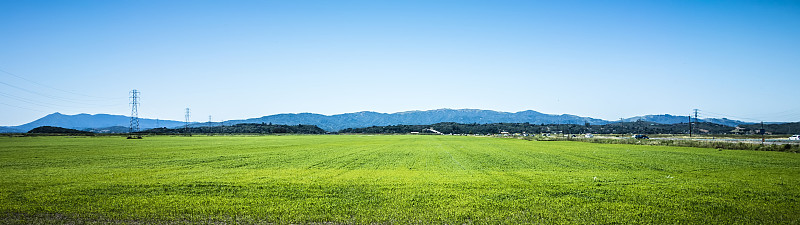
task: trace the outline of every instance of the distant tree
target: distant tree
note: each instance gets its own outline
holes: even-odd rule
[[[199,134],[208,133],[232,133],[234,134],[239,133],[243,134],[248,133],[266,134],[279,133],[308,134],[323,134],[327,132],[325,131],[315,125],[296,125],[292,126],[288,125],[267,125],[263,123],[245,123],[222,127],[193,127],[186,130],[181,128],[177,129],[159,128],[143,131],[140,133],[171,134],[179,134],[187,132]]]
[[[580,133],[597,133],[601,134],[622,133],[665,134],[680,134],[686,132],[686,124],[661,124],[644,121],[617,123],[605,125],[598,125],[584,124],[583,126],[575,124],[561,124],[537,125],[526,123],[504,123],[482,124],[439,123],[428,125],[405,125],[383,126],[374,126],[363,128],[350,128],[341,130],[340,133],[399,133],[420,132],[427,128],[431,128],[444,133],[464,134],[469,133],[474,133],[485,134],[489,133],[494,134],[504,131],[511,133],[548,133],[557,132],[577,134]],[[696,124],[698,129],[707,130],[709,134],[727,134],[735,128],[728,126],[705,122]],[[771,130],[783,133],[792,131],[789,125],[782,125],[782,127],[774,126],[776,127],[765,127],[769,131]],[[800,127],[800,123],[796,123],[795,127]]]
[[[59,127],[47,126],[40,126],[29,131],[26,133],[39,133],[60,134],[92,134],[92,132],[78,130]]]

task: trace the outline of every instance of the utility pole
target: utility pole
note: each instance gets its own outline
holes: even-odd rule
[[[190,115],[190,110],[191,109],[187,108],[185,110],[185,122],[184,129],[185,135],[189,135],[189,131]]]
[[[129,134],[128,139],[141,139],[141,138],[140,134],[134,137],[134,133],[138,132],[139,130],[138,106],[139,104],[139,92],[135,89],[131,91],[130,92],[131,117],[130,119]]]
[[[692,124],[693,126],[692,122],[692,118],[691,114],[688,116],[689,120],[688,122],[689,126],[689,136],[692,137],[692,128],[693,130]]]
[[[762,138],[761,144],[764,145],[765,139],[764,134],[765,136],[765,132],[764,125],[763,121],[761,121],[761,127],[760,131]]]

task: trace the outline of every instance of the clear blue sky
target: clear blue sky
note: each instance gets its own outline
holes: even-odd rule
[[[687,115],[695,108],[701,109],[701,116],[774,121],[800,121],[800,1],[193,1],[0,1],[0,88],[0,125],[19,125],[57,111],[66,114],[89,113],[129,115],[128,93],[132,88],[141,91],[140,117],[183,120],[185,107],[191,108],[193,121],[241,119],[280,113],[314,112],[328,115],[360,111],[392,112],[444,108],[472,108],[514,112],[528,109],[553,114],[572,114],[612,120],[646,114],[670,114]]]

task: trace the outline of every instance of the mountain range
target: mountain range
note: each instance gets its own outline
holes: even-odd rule
[[[324,130],[334,132],[342,129],[392,125],[416,125],[433,124],[443,122],[453,122],[465,124],[510,123],[555,124],[586,124],[601,125],[618,122],[566,114],[557,115],[551,114],[546,114],[531,110],[522,111],[513,113],[489,110],[471,109],[437,109],[424,111],[410,111],[394,113],[381,113],[368,111],[330,115],[326,115],[310,113],[295,113],[279,114],[247,119],[208,123],[192,123],[191,127],[208,126],[231,125],[243,123],[265,123],[295,125],[299,124],[310,125],[316,125]],[[42,126],[52,126],[83,130],[120,132],[121,127],[129,127],[131,117],[119,115],[99,114],[92,115],[88,114],[66,115],[59,113],[54,113],[28,123],[17,126],[8,126],[0,127],[0,133],[17,133],[26,132],[34,128]],[[624,122],[643,121],[665,124],[675,124],[689,121],[689,116],[677,116],[664,114],[640,116],[623,119]],[[183,126],[185,122],[170,120],[161,120],[140,118],[139,125],[142,130],[160,127],[176,127]],[[730,126],[750,123],[736,120],[711,118],[697,120],[701,122],[710,122]]]
[[[40,126],[51,126],[58,127],[81,130],[100,129],[109,129],[120,126],[125,127],[126,133],[130,123],[130,117],[121,115],[99,114],[87,114],[67,115],[56,112],[45,116],[29,123],[17,126],[6,126],[0,127],[0,133],[23,133]],[[161,120],[140,118],[139,123],[141,128],[146,129],[160,127],[169,127],[182,126],[184,122],[168,120]]]

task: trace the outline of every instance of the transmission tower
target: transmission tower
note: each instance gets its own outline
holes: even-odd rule
[[[699,122],[698,113],[698,109],[694,109],[694,124],[693,128],[698,130],[699,132],[699,124],[700,126]],[[699,136],[699,133],[698,134]]]
[[[185,122],[184,131],[187,136],[189,133],[190,114],[190,109],[188,108],[186,108],[185,111]]]
[[[138,132],[139,130],[138,105],[139,105],[139,94],[138,90],[135,89],[129,92],[131,96],[130,99],[131,111],[129,131],[129,134],[128,139],[141,139],[141,135],[138,135],[134,136],[134,133]]]

